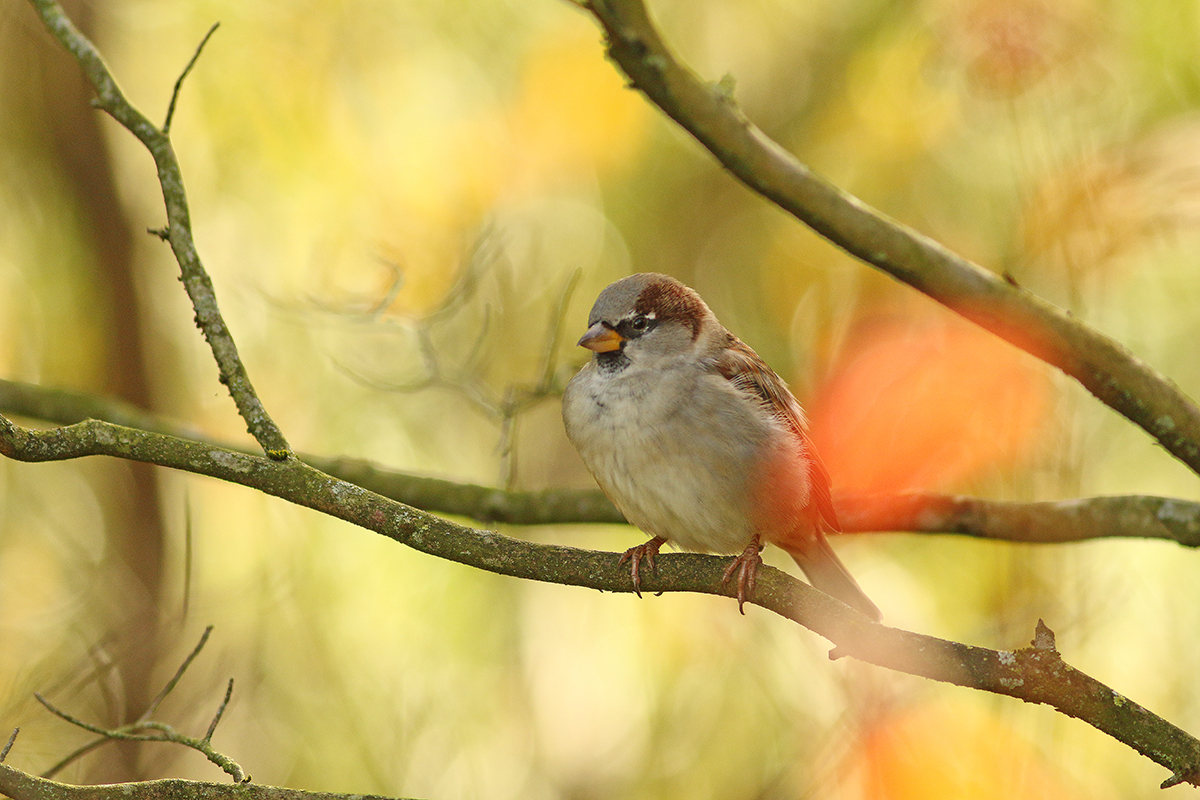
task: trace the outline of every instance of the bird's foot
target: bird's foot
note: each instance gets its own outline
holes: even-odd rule
[[[734,557],[722,576],[722,584],[726,583],[737,573],[737,598],[739,606],[739,612],[744,615],[744,605],[747,595],[753,592],[756,584],[758,568],[763,564],[760,554],[762,546],[757,536],[746,546],[741,554]]]
[[[641,598],[640,583],[640,565],[643,560],[647,563],[652,571],[656,569],[655,564],[655,559],[662,545],[667,541],[659,537],[654,537],[645,543],[629,549],[622,555],[618,563],[621,565],[628,561],[631,563],[631,575],[634,591],[637,596]]]

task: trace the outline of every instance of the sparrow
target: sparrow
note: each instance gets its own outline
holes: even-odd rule
[[[587,330],[577,343],[594,354],[564,390],[562,412],[566,433],[601,488],[628,521],[653,538],[625,552],[620,563],[630,562],[634,589],[640,597],[640,576],[643,560],[653,570],[655,557],[666,542],[685,550],[736,555],[721,578],[727,584],[736,572],[739,611],[754,587],[764,545],[778,545],[793,557],[813,585],[876,621],[882,616],[829,546],[825,531],[841,531],[831,499],[831,478],[811,443],[803,410],[782,380],[754,351],[723,327],[695,290],[664,274],[642,273],[619,280],[602,291],[590,312]]]

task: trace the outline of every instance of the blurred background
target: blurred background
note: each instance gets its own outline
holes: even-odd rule
[[[1071,381],[835,249],[733,181],[703,150],[623,85],[589,16],[563,0],[300,0],[75,0],[69,12],[97,43],[135,106],[161,122],[175,79],[212,22],[222,23],[184,86],[173,126],[201,254],[260,396],[298,451],[368,458],[397,469],[519,489],[593,486],[562,434],[556,390],[585,359],[574,345],[598,290],[631,271],[664,271],[687,282],[794,387],[839,491],[942,491],[1018,500],[1138,493],[1200,498],[1193,475]],[[8,764],[43,771],[90,737],[41,709],[33,691],[85,719],[109,725],[137,717],[211,623],[213,639],[156,717],[201,735],[232,675],[238,686],[213,743],[261,782],[309,789],[440,798],[1158,798],[1165,771],[1090,728],[1048,710],[826,657],[829,643],[775,616],[712,597],[611,595],[508,579],[441,562],[304,509],[204,478],[95,459],[44,465],[0,464],[0,725],[23,729]],[[842,188],[1115,336],[1194,395],[1200,394],[1200,66],[1200,6],[1190,0],[917,0],[913,2],[654,0],[652,10],[678,53],[709,81],[724,80],[752,121]],[[0,18],[0,376],[127,399],[226,441],[246,436],[198,332],[167,246],[143,231],[165,221],[151,160],[131,136],[91,108],[77,69],[20,0],[1,0]],[[1044,618],[1068,661],[1193,733],[1200,732],[1197,554],[1167,543],[1130,541],[1035,547],[881,532],[834,543],[889,624],[996,649],[1023,647]],[[199,755],[172,746],[106,746],[58,775],[73,783],[178,776],[222,780]],[[645,538],[626,526],[582,526],[504,530],[525,538],[620,551]]]

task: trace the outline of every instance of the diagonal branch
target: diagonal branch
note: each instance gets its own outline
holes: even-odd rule
[[[751,123],[735,105],[724,87],[704,82],[674,56],[651,21],[642,0],[591,0],[586,5],[605,29],[608,53],[636,88],[697,139],[738,179],[850,254],[922,292],[966,318],[1073,377],[1100,400],[1141,427],[1194,471],[1200,473],[1200,408],[1171,381],[1135,356],[1124,346],[1021,287],[953,253],[940,244],[887,217],[855,197],[826,182]]]
[[[192,236],[190,215],[180,167],[167,132],[157,128],[127,100],[95,47],[71,22],[54,0],[30,0],[48,30],[77,60],[96,93],[95,105],[104,110],[142,142],[154,159],[167,213],[167,227],[156,233],[169,242],[181,269],[181,278],[196,313],[195,321],[212,349],[220,374],[249,430],[267,454],[274,458],[286,458],[290,449],[281,432],[270,417],[257,396],[219,309],[212,283],[202,264]],[[194,64],[194,57],[180,77],[180,82]]]
[[[29,462],[55,461],[91,455],[105,455],[157,464],[240,484],[338,518],[433,556],[503,575],[612,592],[633,592],[630,573],[618,563],[619,554],[528,542],[487,531],[474,530],[396,502],[323,473],[295,459],[281,462],[163,435],[130,429],[95,420],[49,430],[25,429],[0,416],[0,455]],[[1046,703],[1101,730],[1170,770],[1169,784],[1184,782],[1200,785],[1200,741],[1060,660],[1048,631],[1040,632],[1033,647],[1015,651],[992,651],[876,624],[838,601],[778,570],[764,567],[749,601],[806,627],[836,644],[833,656],[849,656],[890,669],[1038,703]],[[659,558],[657,571],[641,577],[643,592],[695,592],[733,597],[736,588],[721,581],[726,558],[680,552]]]
[[[220,23],[216,22],[211,26],[198,45],[193,55],[175,82],[164,122],[160,132],[165,136],[169,134],[179,95],[184,81],[195,65],[203,49],[209,40],[216,31]]]
[[[173,676],[151,702],[136,722],[144,722],[152,718],[161,703],[176,687],[192,663],[205,646],[213,630],[213,626],[209,625],[205,629],[198,643],[184,660]]]

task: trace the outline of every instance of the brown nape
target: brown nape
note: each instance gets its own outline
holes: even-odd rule
[[[698,336],[702,320],[708,312],[707,306],[693,290],[673,279],[665,277],[650,283],[642,290],[635,305],[635,312],[649,316],[661,321],[676,321],[686,325],[691,329],[693,340]]]

